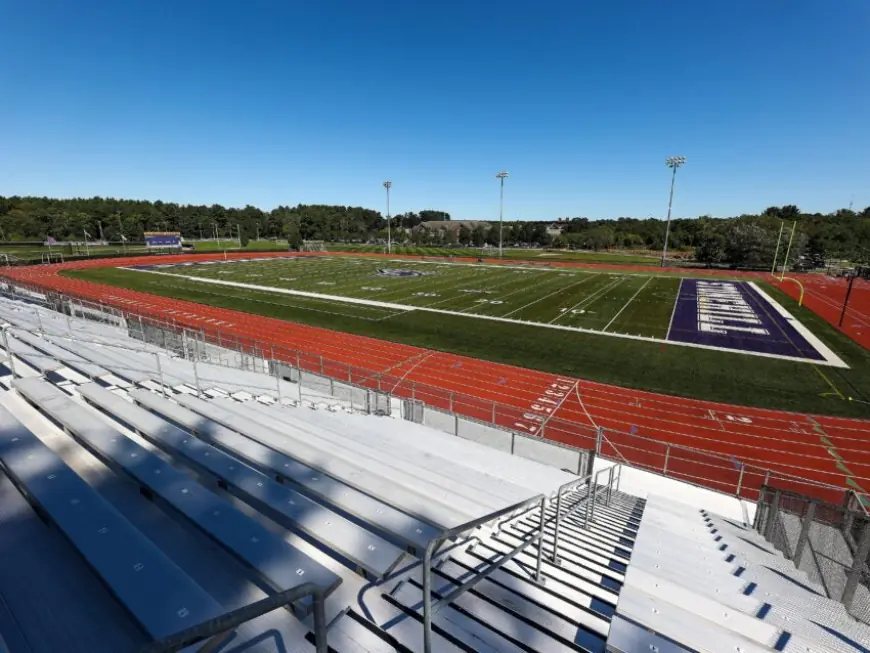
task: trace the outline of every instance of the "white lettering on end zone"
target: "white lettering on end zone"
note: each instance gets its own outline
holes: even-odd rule
[[[731,333],[744,333],[756,335],[769,335],[769,331],[759,326],[745,326],[763,324],[754,309],[746,300],[735,284],[727,282],[719,282],[697,281],[697,300],[698,320],[697,327],[699,331],[721,335],[727,335]]]

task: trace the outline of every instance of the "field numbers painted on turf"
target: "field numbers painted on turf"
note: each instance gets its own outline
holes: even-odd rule
[[[437,293],[429,292],[417,292],[412,295],[419,297],[436,297],[441,296]]]
[[[499,305],[504,303],[504,302],[500,300],[479,299],[474,302],[480,304],[490,304]]]
[[[566,308],[562,308],[558,310],[563,314],[567,312],[570,312],[571,315],[581,315],[586,313],[586,309],[571,309],[570,311]]]
[[[361,289],[365,291],[378,291],[385,290],[383,289],[385,288],[381,287],[363,286]]]

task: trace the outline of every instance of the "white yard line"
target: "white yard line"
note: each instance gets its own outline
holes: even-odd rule
[[[649,283],[653,279],[650,277],[632,296],[614,316],[601,331],[606,332],[607,330],[619,316],[632,302],[637,296]]]
[[[509,316],[552,296],[586,282],[595,277],[601,275],[593,275],[565,287],[560,288],[553,292],[543,296],[500,317],[503,319]]]
[[[738,354],[835,367],[848,368],[846,364],[835,356],[835,360],[818,361],[798,357],[735,349],[686,342],[672,341],[650,337],[610,332],[606,333],[597,330],[553,324],[540,323],[483,314],[466,314],[448,310],[410,306],[357,298],[272,287],[214,279],[207,279],[151,270],[124,268],[135,272],[180,278],[196,282],[268,292],[312,298],[316,299],[378,307],[407,312],[418,311],[477,319],[533,327],[553,329],[578,333],[583,333],[641,341],[718,351],[733,354]]]
[[[841,358],[836,354],[786,309],[764,291],[754,282],[749,281],[748,285],[754,289],[758,294],[762,298],[780,315],[791,325],[793,329],[807,341],[819,354],[823,356],[826,362],[832,366],[848,368]]]
[[[621,277],[616,280],[596,291],[590,295],[582,299],[576,304],[558,315],[548,322],[548,324],[553,324],[562,317],[571,313],[571,311],[594,302],[594,300],[607,291],[621,284],[625,279]]]
[[[665,338],[665,340],[668,340],[679,301],[680,300],[682,283],[683,283],[683,279],[681,278],[679,283],[678,290],[674,303]]]

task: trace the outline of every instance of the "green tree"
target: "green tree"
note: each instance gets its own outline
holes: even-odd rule
[[[468,246],[472,241],[472,232],[466,225],[462,224],[458,232],[458,241],[460,245],[464,246]]]

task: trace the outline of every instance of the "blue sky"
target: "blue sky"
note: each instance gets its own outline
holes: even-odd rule
[[[506,169],[505,218],[660,216],[666,211],[669,176],[664,157],[680,153],[689,159],[677,176],[676,216],[725,215],[759,211],[772,204],[796,203],[805,210],[827,212],[854,202],[857,209],[870,204],[870,3],[865,0],[599,0],[466,2],[231,0],[0,0],[4,39],[0,71],[0,195],[109,196],[270,208],[279,204],[316,203],[361,205],[383,210],[383,179],[392,179],[392,210],[446,209],[457,218],[494,218],[498,211],[497,170]]]

